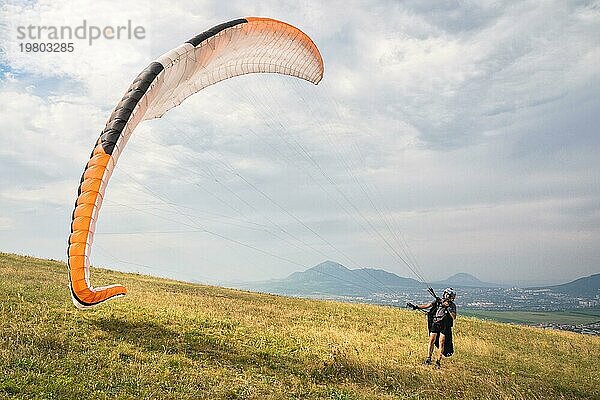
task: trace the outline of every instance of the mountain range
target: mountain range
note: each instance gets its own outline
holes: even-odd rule
[[[254,282],[239,283],[228,285],[241,289],[295,296],[310,297],[322,297],[331,296],[354,297],[370,296],[374,294],[395,294],[423,289],[423,283],[411,278],[405,278],[381,269],[371,268],[350,269],[334,261],[326,261],[304,271],[294,272],[285,278]],[[600,274],[578,279],[572,282],[559,285],[542,287],[555,292],[573,295],[588,295],[592,297],[600,291]],[[456,288],[500,288],[508,286],[495,283],[481,281],[476,277],[467,273],[458,273],[443,280],[430,283],[434,288],[439,289],[450,286]]]

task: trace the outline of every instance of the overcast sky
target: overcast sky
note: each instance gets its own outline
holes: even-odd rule
[[[317,86],[285,76],[257,75],[235,78],[199,92],[158,120],[141,123],[122,155],[107,191],[92,252],[92,265],[204,282],[279,278],[330,258],[352,268],[376,266],[403,276],[416,277],[393,253],[398,251],[431,282],[458,272],[469,272],[486,281],[529,283],[563,282],[600,271],[600,1],[342,1],[202,1],[132,1],[118,3],[98,1],[60,1],[18,2],[8,0],[0,4],[0,250],[65,260],[70,218],[81,173],[94,144],[111,111],[135,76],[156,57],[216,24],[244,16],[266,16],[289,22],[309,35],[321,51],[325,66],[324,80]],[[75,40],[73,53],[21,53],[16,27],[34,25],[78,27],[84,21],[97,26],[133,24],[145,28],[145,39],[97,40],[91,46],[84,40]]]

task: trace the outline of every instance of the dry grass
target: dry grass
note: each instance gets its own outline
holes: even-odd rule
[[[0,397],[59,399],[81,398],[226,399],[405,399],[460,398],[475,399],[600,398],[600,374],[597,366],[600,338],[481,321],[473,318],[460,318],[456,325],[456,353],[437,371],[421,365],[426,348],[426,323],[418,313],[384,307],[298,299],[251,293],[97,269],[91,278],[99,284],[120,282],[127,285],[131,293],[127,298],[107,303],[92,311],[80,312],[73,307],[68,294],[66,268],[63,263],[0,253]]]

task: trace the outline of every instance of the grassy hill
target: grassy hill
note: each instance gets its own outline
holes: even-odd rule
[[[456,323],[456,354],[443,362],[441,372],[420,364],[425,352],[426,330],[424,318],[415,312],[375,306],[316,301],[257,294],[98,269],[93,270],[92,279],[95,284],[125,283],[131,292],[129,296],[84,312],[74,309],[69,298],[65,263],[0,253],[0,398],[73,399],[188,399],[407,399],[466,398],[477,399],[600,398],[600,371],[597,367],[600,338],[461,318]]]

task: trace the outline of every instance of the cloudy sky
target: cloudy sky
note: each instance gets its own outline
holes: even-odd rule
[[[141,123],[125,150],[110,183],[97,228],[91,263],[116,269],[205,282],[275,279],[330,258],[351,268],[380,267],[403,276],[415,277],[396,252],[429,282],[460,272],[472,273],[482,280],[523,284],[561,282],[600,271],[600,1],[353,1],[263,1],[259,2],[235,1],[132,1],[115,5],[102,1],[18,1],[0,2],[0,251],[65,260],[70,217],[81,172],[110,112],[132,80],[149,62],[193,36],[221,22],[245,16],[267,16],[288,22],[308,33],[320,49],[325,63],[325,79],[317,86],[284,76],[256,75],[232,79],[201,91],[160,119]],[[78,27],[83,21],[99,27],[131,24],[145,28],[145,39],[74,40],[74,53],[22,53],[16,28],[31,25]]]

